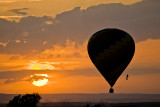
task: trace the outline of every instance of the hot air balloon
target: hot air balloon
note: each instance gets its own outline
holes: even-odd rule
[[[97,32],[90,37],[88,44],[88,53],[91,60],[96,67],[106,80],[109,84],[111,86],[110,91],[110,93],[114,93],[113,87],[117,80],[128,65],[130,62],[134,54],[135,50],[135,44],[133,39],[129,34],[124,31],[119,29],[109,28],[108,29],[104,29]]]

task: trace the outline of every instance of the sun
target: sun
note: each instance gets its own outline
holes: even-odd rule
[[[48,75],[46,74],[34,74],[30,76],[32,84],[39,87],[46,85],[48,82]]]
[[[44,80],[33,81],[32,84],[39,87],[42,86],[46,85],[48,83],[48,79],[42,79]]]

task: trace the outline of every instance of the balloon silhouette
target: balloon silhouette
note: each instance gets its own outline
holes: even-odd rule
[[[134,54],[135,50],[135,45],[134,41],[130,35],[124,31],[117,29],[103,29],[105,30],[101,30],[92,35],[88,43],[88,53],[91,60],[96,67],[106,80],[109,84],[111,86],[110,93],[113,93],[114,91],[112,87],[113,87],[119,77],[128,65],[130,62]]]

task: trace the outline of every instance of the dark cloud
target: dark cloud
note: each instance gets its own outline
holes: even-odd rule
[[[53,78],[55,77],[51,77],[49,76],[55,75],[59,77],[60,78],[65,78],[77,76],[81,76],[92,77],[98,76],[102,77],[102,76],[98,70],[94,68],[87,68],[85,69],[68,70],[44,70],[46,71],[42,70],[31,70],[15,71],[6,71],[2,72],[1,70],[0,75],[0,79],[6,79],[5,83],[7,84],[12,83],[23,81],[28,81],[30,82],[34,77],[34,80],[37,80],[42,79],[47,77],[41,76],[36,76],[33,74],[45,74],[49,75],[48,79]],[[153,67],[147,68],[140,67],[138,68],[127,68],[123,74],[122,72],[122,76],[126,76],[128,74],[133,76],[133,75],[137,76],[138,75],[142,75],[155,74],[159,75],[160,73],[160,69],[158,68]],[[31,76],[31,75],[33,75],[32,79]]]
[[[156,39],[160,39],[160,16],[159,12],[160,8],[160,0],[146,0],[132,5],[114,4],[103,4],[96,6],[89,7],[85,10],[81,10],[80,7],[77,7],[72,10],[68,11],[62,13],[57,15],[54,19],[48,16],[38,17],[31,16],[22,18],[19,23],[7,21],[3,19],[0,19],[0,39],[2,43],[8,42],[6,47],[0,46],[0,53],[12,53],[25,54],[30,53],[34,50],[41,51],[47,48],[51,48],[55,44],[61,44],[65,45],[65,40],[69,39],[78,43],[82,43],[86,40],[88,40],[91,35],[97,31],[106,28],[117,28],[122,29],[126,31],[132,35],[136,42],[145,40],[149,38]],[[15,40],[21,41],[20,43],[16,43]],[[47,44],[43,45],[45,40]],[[51,24],[47,24],[48,21]]]
[[[159,74],[160,72],[160,68],[156,67],[150,67],[142,68],[144,67],[140,67],[138,68],[130,68],[126,69],[126,73],[125,71],[124,75],[128,74],[133,75],[142,75],[155,74]]]
[[[23,78],[16,78],[12,79],[9,79],[5,81],[5,84],[8,84],[18,82],[22,81]]]
[[[22,64],[23,65],[14,65],[14,66],[9,64],[7,65],[0,65],[0,70],[2,71],[11,70],[19,68],[24,68],[26,66]]]
[[[30,8],[22,8],[18,9],[13,9],[8,11],[12,11],[14,13],[22,15],[27,15],[27,12],[23,12],[25,11],[29,9]]]
[[[45,75],[42,75],[38,74],[40,75],[35,74],[33,75],[32,75],[30,79],[33,81],[33,80],[36,81],[44,79],[48,79],[49,78]]]
[[[18,60],[19,58],[20,57],[15,55],[13,56],[12,56],[8,59],[11,60]]]
[[[33,77],[36,80],[44,78],[44,76],[38,76],[33,74],[48,74],[49,76],[52,75],[59,75],[60,78],[66,78],[72,76],[88,76],[86,77],[91,76],[99,76],[100,74],[96,69],[90,68],[91,69],[87,68],[89,69],[85,69],[69,70],[45,70],[47,71],[41,70],[32,70],[16,71],[6,71],[2,72],[1,70],[0,75],[0,79],[8,79],[5,82],[6,84],[18,82],[23,81],[31,81]],[[33,75],[33,76],[31,79],[30,76]],[[50,78],[51,77],[47,78],[50,79]],[[24,79],[25,78],[27,79]]]

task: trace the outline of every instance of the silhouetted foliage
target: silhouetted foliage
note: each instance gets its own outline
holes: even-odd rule
[[[22,95],[15,96],[12,100],[11,99],[7,105],[7,107],[37,107],[37,103],[40,101],[41,97],[39,94],[35,93],[31,94],[27,94],[22,96]]]
[[[92,105],[92,106],[89,104],[88,104],[82,107],[106,107],[108,106],[102,103],[100,103],[98,104]]]
[[[103,103],[99,103],[99,104],[92,105],[92,106],[89,104],[88,104],[82,107],[106,107],[108,106]]]
[[[94,107],[103,107],[99,104],[95,104]]]
[[[82,106],[85,107],[91,107],[90,104],[86,104],[88,105]]]

